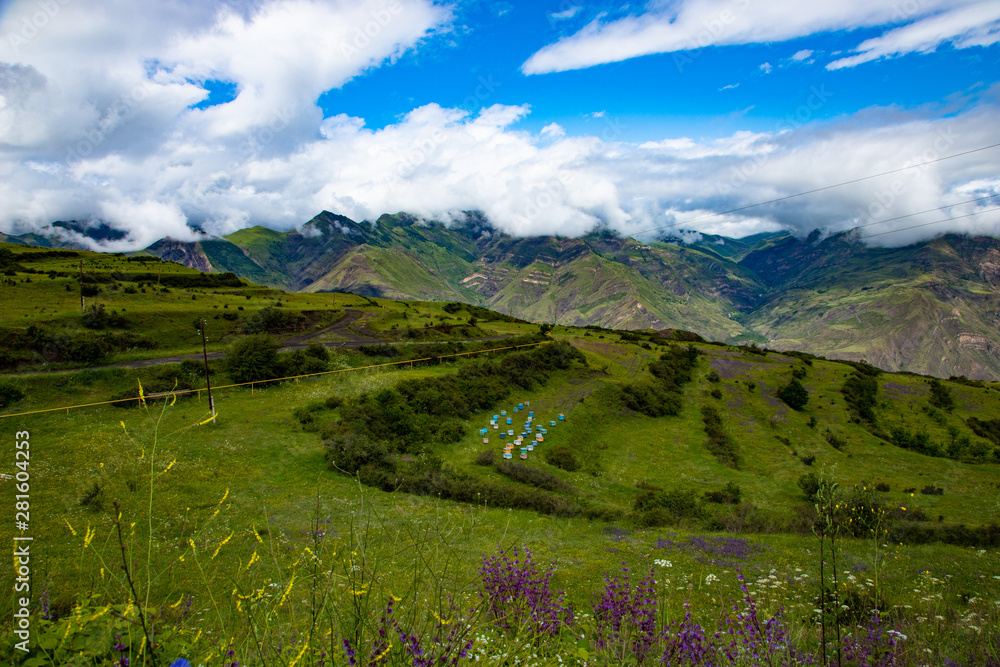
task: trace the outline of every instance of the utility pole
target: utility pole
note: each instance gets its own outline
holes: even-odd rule
[[[207,324],[206,320],[202,319],[200,332],[201,334],[203,345],[203,352],[205,372],[209,404],[213,423],[215,423],[216,411],[215,412],[214,400],[212,396],[211,389],[209,370],[207,355],[207,344],[205,334],[205,328]]]
[[[81,313],[85,314],[84,298],[83,289],[83,260],[81,259],[79,267],[79,281],[80,293]]]

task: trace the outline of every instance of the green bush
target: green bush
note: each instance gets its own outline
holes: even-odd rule
[[[788,406],[797,411],[802,410],[808,402],[809,398],[808,392],[798,379],[793,378],[790,382],[780,389],[777,396]]]
[[[943,384],[938,379],[934,378],[929,383],[930,390],[929,393],[929,404],[935,407],[950,412],[954,407],[954,399],[950,388]]]
[[[877,401],[879,385],[874,375],[856,373],[847,379],[841,389],[852,413],[858,419],[873,425],[876,423],[876,416],[874,411]]]
[[[256,334],[239,339],[230,347],[226,359],[226,369],[232,379],[236,383],[242,383],[266,380],[279,377],[280,369],[278,354],[279,346],[274,337],[266,334]]]
[[[821,485],[819,478],[813,471],[800,477],[797,482],[799,487],[805,495],[809,502],[816,502],[817,498],[817,494]]]
[[[273,306],[268,306],[248,317],[244,325],[244,330],[248,333],[276,332],[297,326],[305,318],[300,313],[282,310]]]
[[[568,485],[556,476],[543,470],[519,461],[507,460],[501,460],[496,467],[497,471],[515,481],[532,486],[554,492],[567,492],[571,490]]]
[[[724,430],[721,415],[717,409],[711,406],[703,406],[701,410],[705,431],[708,437],[706,447],[713,456],[721,463],[735,469],[739,469],[741,463],[739,450],[736,444]]]
[[[25,397],[24,391],[18,386],[8,381],[0,381],[0,409],[5,408],[16,403]]]
[[[326,457],[330,467],[352,475],[358,474],[362,467],[368,466],[389,471],[394,470],[394,466],[389,456],[389,452],[383,443],[371,439],[363,435],[353,434],[341,434],[326,441]]]
[[[573,451],[568,445],[560,444],[546,448],[543,455],[545,461],[549,464],[570,472],[574,472],[580,468],[580,464]]]
[[[729,482],[724,489],[716,491],[709,491],[704,493],[704,497],[707,502],[719,504],[725,504],[738,505],[741,500],[741,495],[742,491],[740,486],[734,482]]]
[[[668,513],[671,519],[675,522],[685,519],[698,519],[702,514],[696,492],[691,489],[674,489],[664,490],[648,489],[641,492],[636,498],[632,507],[641,515],[657,509],[664,510]]]

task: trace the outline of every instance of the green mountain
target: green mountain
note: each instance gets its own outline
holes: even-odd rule
[[[872,248],[848,233],[823,237],[817,232],[803,240],[789,234],[761,234],[741,239],[704,235],[692,244],[673,240],[648,244],[600,231],[584,237],[510,237],[474,214],[463,224],[448,226],[403,214],[383,215],[373,224],[324,211],[297,230],[281,232],[258,226],[218,238],[191,243],[162,239],[148,248],[148,253],[204,271],[232,272],[253,282],[289,291],[314,292],[348,291],[367,296],[409,300],[463,301],[529,320],[623,329],[686,329],[713,340],[754,343],[780,350],[796,349],[834,358],[868,361],[887,370],[989,379],[1000,377],[1000,343],[995,335],[1000,318],[1000,240],[952,235],[902,248]],[[44,238],[8,237],[9,242],[40,243]]]

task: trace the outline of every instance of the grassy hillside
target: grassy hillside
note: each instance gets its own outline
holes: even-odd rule
[[[351,403],[418,381],[446,381],[474,360],[394,371],[373,369],[269,386],[217,391],[218,421],[208,424],[205,397],[128,409],[106,406],[8,419],[9,428],[31,432],[34,550],[43,557],[35,573],[52,620],[34,620],[48,650],[57,651],[60,637],[91,637],[84,655],[114,656],[115,633],[134,660],[144,639],[127,584],[116,574],[121,557],[112,503],[120,501],[137,585],[169,633],[159,640],[163,650],[208,663],[229,651],[243,663],[284,664],[306,649],[346,662],[342,637],[366,652],[376,639],[386,600],[396,598],[400,622],[429,649],[443,620],[463,619],[475,632],[465,663],[506,664],[517,661],[634,664],[629,652],[616,660],[595,641],[601,629],[589,605],[624,564],[639,578],[654,569],[655,597],[665,620],[679,620],[688,608],[694,622],[713,628],[724,604],[750,594],[767,619],[784,607],[784,621],[798,649],[814,653],[820,636],[813,623],[819,564],[800,478],[813,472],[850,490],[856,484],[888,486],[878,497],[887,511],[925,518],[908,522],[936,531],[998,520],[1000,469],[990,447],[984,457],[958,460],[906,451],[875,435],[901,426],[943,445],[963,437],[980,442],[966,421],[1000,419],[1000,386],[944,382],[952,409],[933,407],[928,379],[909,375],[879,374],[875,427],[854,416],[840,389],[856,370],[841,363],[695,343],[698,354],[677,415],[650,418],[625,406],[621,387],[651,381],[650,366],[675,343],[659,337],[559,326],[552,335],[581,351],[585,359],[450,425],[438,438],[396,460],[397,471],[441,475],[508,489],[506,497],[557,496],[599,513],[562,516],[369,488],[329,468],[322,434],[325,423],[341,421]],[[866,622],[874,572],[887,626],[906,635],[910,656],[982,661],[995,650],[992,600],[1000,597],[996,548],[914,543],[895,544],[877,560],[871,540],[843,536],[837,542],[844,575],[845,632]],[[541,568],[553,568],[552,587],[577,609],[574,625],[542,639],[528,625],[506,629],[480,610],[482,557],[492,553],[514,558],[513,548],[530,549]],[[99,400],[163,372],[155,368],[102,370],[20,378],[26,396],[2,413]],[[483,450],[502,451],[491,428],[486,446],[478,432],[502,408],[520,423],[528,410],[549,431],[520,471],[479,464]],[[715,407],[743,462],[734,470],[708,452],[703,410]],[[793,411],[776,397],[777,390],[798,374],[810,397],[803,411]],[[579,467],[571,472],[546,462],[546,449],[569,448]],[[691,498],[657,514],[639,509],[643,498]],[[340,351],[330,363],[339,369],[371,363],[357,351]],[[739,486],[739,504],[713,504],[704,494]],[[393,642],[392,664],[410,664],[403,649]],[[309,635],[310,617],[322,618],[322,631]],[[751,585],[741,593],[737,568]],[[920,620],[942,616],[932,628]],[[109,603],[118,616],[99,613]],[[216,385],[227,379],[218,365]],[[930,486],[943,495],[919,493]]]
[[[999,384],[940,381],[803,356],[699,342],[695,337],[556,326],[550,335],[580,351],[582,359],[538,373],[529,353],[492,353],[444,362],[346,372],[269,385],[216,390],[218,420],[208,424],[205,394],[130,408],[106,406],[4,418],[9,430],[30,433],[33,628],[38,632],[37,665],[74,661],[100,665],[126,654],[135,665],[144,642],[139,609],[158,618],[156,650],[165,665],[181,655],[206,665],[239,659],[244,664],[347,663],[343,639],[368,659],[384,652],[389,664],[412,664],[400,643],[376,644],[390,595],[400,624],[428,650],[449,651],[458,664],[636,664],[628,633],[614,645],[601,644],[602,620],[592,605],[610,590],[604,578],[631,569],[631,586],[649,574],[657,626],[685,617],[711,631],[728,606],[751,595],[762,619],[780,618],[792,645],[815,656],[818,646],[819,541],[810,529],[818,517],[799,480],[836,481],[841,498],[859,511],[877,509],[894,542],[852,536],[848,521],[835,539],[838,580],[826,628],[862,638],[873,606],[881,609],[882,627],[907,636],[896,648],[913,664],[984,664],[997,657],[998,533],[982,526],[1000,520]],[[406,340],[406,328],[439,333],[470,323],[496,335],[538,332],[537,326],[488,317],[482,310],[443,303],[400,303],[345,294],[282,294],[283,310],[358,311],[355,332]],[[270,304],[277,294],[259,287],[150,289],[143,294],[101,287],[135,322],[135,331],[183,350],[181,324],[246,303]],[[513,557],[527,548],[576,617],[540,634],[528,615],[508,628],[491,612],[483,556]],[[6,376],[23,397],[7,392],[1,415],[98,401],[175,377],[175,366]],[[362,479],[423,480],[413,493],[369,487],[329,467],[329,442],[350,435],[354,419],[376,419],[395,392],[414,396],[401,411],[436,432],[399,451],[390,431],[376,468],[358,472]],[[17,271],[4,286],[4,327],[70,329],[80,316],[66,275],[81,257],[50,255],[16,263],[56,270],[55,276]],[[491,417],[504,409],[519,428],[529,410],[548,433],[527,459],[505,467]],[[491,404],[486,393],[449,395],[457,377],[488,377],[483,363],[522,369]],[[660,357],[687,350],[693,339],[691,379],[666,388]],[[341,371],[392,358],[339,347],[325,367]],[[678,397],[675,412],[652,417],[656,401],[636,404],[625,387]],[[89,272],[138,270],[127,258],[84,254]],[[123,577],[114,502],[121,502],[123,541],[138,600]],[[778,395],[795,379],[809,394],[803,410],[791,409]],[[141,268],[163,277],[193,275],[189,269],[159,262]],[[216,388],[232,380],[220,361],[212,363]],[[457,417],[442,406],[470,404],[484,406]],[[714,454],[720,446],[736,452],[735,467]],[[851,385],[875,388],[873,400],[848,390]],[[470,502],[453,502],[446,494],[474,495]],[[670,645],[654,640],[657,660]],[[446,649],[450,637],[468,650]],[[13,458],[0,471],[14,476]],[[24,665],[26,656],[3,654]],[[187,382],[203,387],[196,372]]]

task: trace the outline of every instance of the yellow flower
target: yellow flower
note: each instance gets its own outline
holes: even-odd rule
[[[66,524],[69,528],[73,536],[74,536],[78,535],[74,529],[67,519],[64,516],[64,520]]]
[[[214,559],[217,555],[222,547],[234,536],[234,532],[230,532],[232,533],[222,541],[218,546],[210,559]]]

